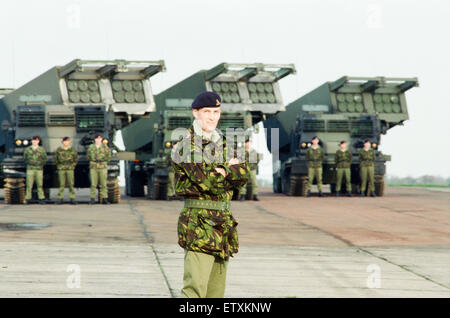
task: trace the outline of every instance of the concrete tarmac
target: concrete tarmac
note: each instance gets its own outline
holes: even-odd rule
[[[225,297],[450,297],[450,194],[446,189],[386,188],[386,195],[380,198],[340,197],[288,197],[263,188],[260,192],[260,201],[232,202],[232,211],[239,222],[240,252],[230,260]],[[177,245],[176,227],[178,215],[183,203],[179,201],[163,202],[122,196],[122,203],[113,205],[57,205],[53,204],[21,206],[0,204],[0,297],[179,297],[182,285],[184,251]],[[87,202],[89,193],[85,190],[78,190],[78,198]],[[52,198],[57,193],[52,189]]]

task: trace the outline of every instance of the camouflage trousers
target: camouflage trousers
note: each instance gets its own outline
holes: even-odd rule
[[[104,169],[90,168],[90,199],[95,198],[97,186],[100,185],[100,192],[102,196],[104,199],[108,198],[107,189],[107,170],[105,167]]]
[[[350,168],[337,168],[336,185],[336,192],[338,192],[342,189],[341,188],[343,178],[345,178],[346,191],[349,193],[351,193],[352,189],[351,188],[351,172]]]
[[[58,195],[58,199],[63,199],[64,197],[64,190],[66,186],[69,188],[69,196],[71,199],[75,199],[74,178],[74,170],[58,170],[59,190]]]
[[[361,187],[361,193],[365,193],[367,184],[368,181],[368,194],[370,194],[375,191],[374,178],[374,166],[365,166],[361,167],[360,167]]]
[[[184,265],[184,273],[183,280],[182,297],[195,298],[224,298],[226,280],[226,275],[228,262],[214,256],[205,253],[189,251],[185,250]]]
[[[254,195],[258,195],[258,186],[256,177],[257,173],[256,174],[256,169],[252,170],[250,170],[250,182],[253,196]],[[246,195],[247,191],[247,184],[245,184],[245,185],[241,187],[240,192],[241,195]]]
[[[322,191],[322,168],[317,168],[309,167],[308,170],[308,177],[307,190],[309,191],[311,190],[314,179],[315,177],[316,179],[317,187],[320,192]]]
[[[41,169],[42,170],[27,169],[26,174],[26,192],[25,199],[27,200],[31,200],[32,196],[32,189],[35,182],[36,184],[38,200],[43,200],[46,198],[45,197],[43,189],[43,170]]]

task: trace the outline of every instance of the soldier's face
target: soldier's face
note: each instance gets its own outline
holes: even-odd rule
[[[200,109],[194,109],[193,111],[193,115],[194,117],[200,125],[203,131],[208,132],[208,133],[214,131],[217,127],[221,112],[220,107],[204,107]]]
[[[366,150],[370,148],[370,143],[365,143],[364,145],[364,149],[366,149]]]
[[[37,146],[38,146],[40,141],[37,139],[36,140],[32,140],[32,146],[36,147]]]
[[[62,142],[62,143],[64,147],[69,147],[70,146],[70,142],[72,141],[68,140],[65,140],[63,141]]]
[[[312,140],[312,144],[316,146],[317,144],[318,146],[319,140],[316,138]]]
[[[341,150],[346,150],[347,146],[347,144],[345,143],[341,144],[340,145]]]
[[[100,145],[102,144],[102,139],[103,138],[99,137],[95,139],[94,138],[95,144]]]

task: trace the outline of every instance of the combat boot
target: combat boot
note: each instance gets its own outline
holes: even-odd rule
[[[92,205],[96,204],[96,202],[94,198],[91,198],[89,202],[90,205]]]
[[[246,200],[246,196],[245,195],[241,195],[240,200],[241,201],[245,201]]]
[[[259,197],[258,199],[257,195],[253,195],[253,201],[259,201]]]
[[[311,192],[309,191],[308,190],[305,196],[306,197],[310,197],[311,196]]]
[[[38,200],[38,202],[41,206],[42,205],[46,204],[44,200]]]
[[[347,196],[350,197],[352,197],[352,193],[351,192],[347,192]]]
[[[64,200],[63,199],[59,199],[57,202],[57,204],[62,205],[60,204],[64,204]]]
[[[340,194],[337,190],[335,196],[338,197],[340,196]]]
[[[323,193],[320,191],[319,190],[318,196],[320,197],[324,197]]]
[[[110,204],[110,203],[105,197],[102,201],[102,204]]]
[[[73,199],[71,199],[70,202],[70,204],[75,205],[78,203]]]
[[[376,197],[376,196],[375,192],[371,192],[370,196],[372,197]]]
[[[361,192],[359,196],[361,197],[365,197],[365,193],[363,192]]]

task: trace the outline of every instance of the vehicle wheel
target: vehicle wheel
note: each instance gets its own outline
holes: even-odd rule
[[[4,181],[4,196],[5,204],[23,204],[25,201],[25,179],[23,178],[5,178]]]
[[[375,175],[375,194],[378,196],[383,196],[384,194],[385,186],[384,179],[384,175]]]

